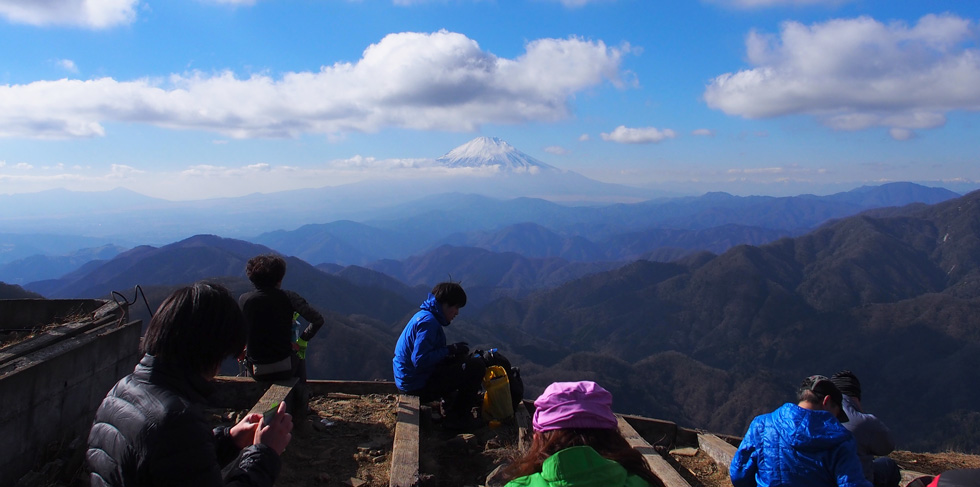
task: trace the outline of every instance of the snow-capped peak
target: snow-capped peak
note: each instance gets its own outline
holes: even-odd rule
[[[446,167],[459,168],[468,167],[479,168],[496,166],[503,172],[533,173],[559,171],[558,169],[523,153],[501,139],[494,137],[478,137],[458,147],[436,160]]]

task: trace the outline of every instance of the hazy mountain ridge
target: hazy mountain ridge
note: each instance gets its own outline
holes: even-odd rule
[[[34,255],[15,260],[0,266],[0,276],[3,276],[4,281],[13,284],[23,284],[44,279],[53,279],[61,277],[93,261],[105,261],[117,255],[126,249],[115,245],[105,245],[97,248],[80,249],[65,255],[56,256]]]
[[[787,198],[757,197],[738,197],[721,193],[713,193],[701,197],[652,200],[643,203],[600,206],[567,206],[535,198],[498,199],[453,193],[429,196],[398,210],[385,220],[307,225],[295,231],[277,231],[251,239],[287,254],[299,256],[311,262],[366,265],[381,259],[402,259],[423,253],[446,244],[516,252],[527,257],[558,257],[582,262],[617,261],[640,258],[662,247],[720,252],[739,244],[763,244],[785,236],[798,235],[830,220],[852,215],[871,208],[868,202],[902,204],[918,201],[939,202],[958,195],[940,188],[927,188],[907,183],[894,183],[874,188],[857,188],[858,195],[844,193],[823,197],[809,195]]]

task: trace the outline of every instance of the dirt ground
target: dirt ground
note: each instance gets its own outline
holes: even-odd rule
[[[473,487],[485,485],[489,475],[502,465],[508,464],[517,453],[517,427],[512,418],[492,427],[485,425],[466,433],[444,429],[438,421],[438,414],[432,411],[437,410],[437,404],[421,406],[420,443],[420,487]]]
[[[968,468],[980,468],[980,456],[955,453],[916,453],[905,451],[896,451],[888,456],[895,460],[903,470],[910,470],[930,475],[935,475],[949,469]],[[709,455],[700,450],[693,456],[675,455],[671,457],[684,469],[678,469],[682,476],[694,487],[731,487],[727,469],[720,468]]]
[[[367,395],[329,394],[312,398],[310,404],[312,412],[303,431],[297,431],[283,456],[283,469],[275,484],[283,486],[314,487],[383,487],[389,485],[389,473],[396,418],[397,397],[392,395]],[[474,487],[486,485],[487,476],[517,455],[517,427],[511,422],[492,429],[487,425],[467,435],[445,430],[432,418],[431,411],[424,406],[421,411],[420,462],[420,487]],[[65,445],[50,454],[49,459],[15,485],[19,487],[86,487],[87,479],[83,467],[77,462],[84,457],[84,439],[80,444],[70,447]],[[934,475],[953,468],[980,468],[980,456],[952,452],[938,453],[920,453],[897,451],[890,455],[904,469]],[[692,456],[671,455],[669,459],[692,487],[731,487],[726,468],[720,468],[701,450]],[[213,424],[231,424],[246,411],[211,410]]]
[[[282,457],[283,467],[275,484],[299,487],[329,487],[333,486],[374,487],[387,487],[389,483],[389,472],[396,420],[397,397],[392,395],[367,395],[330,394],[310,398],[311,412],[304,428],[294,429],[293,437]],[[240,417],[245,411],[234,412]],[[232,418],[224,417],[229,424]]]

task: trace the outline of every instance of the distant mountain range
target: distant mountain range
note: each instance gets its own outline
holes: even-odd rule
[[[292,231],[278,230],[247,239],[314,264],[336,263],[376,267],[375,262],[401,260],[421,256],[442,246],[473,247],[495,252],[513,252],[528,258],[556,258],[571,262],[611,263],[642,259],[667,261],[705,249],[718,254],[738,244],[760,245],[787,236],[799,235],[829,220],[888,205],[903,205],[916,202],[933,203],[957,196],[942,188],[928,188],[908,183],[896,183],[875,187],[867,187],[824,197],[808,195],[782,198],[762,197],[738,197],[716,192],[701,197],[653,200],[640,203],[585,207],[573,207],[533,198],[500,200],[477,195],[447,194],[430,196],[393,210],[387,219],[364,222],[340,221],[324,224],[309,224]],[[109,258],[124,248],[99,239],[54,235],[26,235],[4,234],[0,236],[0,281],[19,284],[60,277],[92,260]]]
[[[424,196],[445,193],[449,187],[454,191],[504,199],[532,197],[564,202],[585,203],[635,202],[665,195],[662,191],[601,182],[571,171],[561,170],[530,157],[501,140],[482,137],[473,140],[432,161],[433,166],[443,170],[426,172],[418,177],[390,178],[378,177],[365,181],[337,186],[193,201],[172,201],[149,197],[123,189],[104,192],[77,192],[57,190],[28,194],[0,195],[0,227],[6,232],[20,234],[65,234],[107,238],[122,246],[121,241],[164,244],[196,234],[211,233],[240,238],[277,230],[294,229],[306,224],[345,220],[363,221],[383,217],[394,207],[412,202]]]
[[[427,222],[425,213],[434,218],[445,212],[454,217],[449,233],[496,230],[507,224],[535,222],[556,232],[596,239],[627,231],[641,231],[653,226],[666,229],[704,229],[729,223],[784,231],[804,231],[830,218],[838,218],[875,207],[903,205],[912,202],[934,203],[942,190],[948,198],[958,195],[949,191],[901,183],[822,197],[767,198],[757,197],[742,198],[724,194],[688,197],[645,188],[600,182],[532,158],[498,138],[479,137],[426,164],[432,170],[423,177],[376,179],[338,186],[192,201],[168,201],[120,189],[104,192],[77,192],[57,190],[28,194],[0,195],[0,226],[7,235],[69,235],[94,240],[85,248],[111,244],[129,248],[140,244],[163,245],[197,234],[216,234],[231,238],[250,239],[262,233],[295,230],[305,225],[350,220],[385,229]],[[0,264],[37,253],[5,248],[8,243],[0,238]],[[489,211],[483,214],[460,212],[476,204]],[[385,255],[346,263],[362,263],[382,257],[400,258],[404,256]],[[550,223],[540,211],[550,213],[557,218]],[[525,218],[507,212],[531,211]],[[445,244],[429,240],[426,249]],[[775,214],[790,221],[772,221]]]
[[[574,261],[558,257],[528,257],[515,252],[443,245],[407,259],[377,261],[367,266],[321,264],[315,267],[292,256],[284,287],[296,290],[329,314],[331,323],[311,345],[310,377],[363,379],[390,378],[390,355],[396,336],[433,283],[450,278],[461,281],[472,299],[447,333],[476,347],[496,346],[522,368],[530,397],[553,380],[596,379],[613,391],[618,411],[642,414],[723,433],[741,434],[753,416],[791,400],[800,377],[849,368],[862,378],[865,406],[891,426],[903,449],[980,451],[978,402],[980,394],[974,387],[980,360],[980,191],[939,203],[882,208],[828,222],[807,233],[758,245],[737,244],[722,252],[692,251],[669,263],[638,259],[627,263]],[[143,287],[151,304],[159,303],[172,286],[205,278],[218,279],[238,294],[250,288],[242,273],[246,258],[272,249],[245,241],[202,235],[160,247],[141,246],[86,266],[60,279],[31,283],[25,288],[47,296],[96,297]],[[754,212],[742,221],[815,221],[840,205],[871,205],[920,191],[920,187],[899,185],[835,195],[833,204],[819,205],[820,198],[744,200],[718,194],[695,200],[703,209],[687,215],[715,215],[708,200],[718,200],[726,209],[743,204]],[[565,236],[538,223],[504,226],[500,232],[475,232],[456,238],[489,246],[544,249],[544,253],[588,253],[594,241]],[[398,239],[410,234],[392,225],[385,228],[339,221],[330,230],[362,235],[351,250],[374,239]],[[494,204],[553,209],[552,221],[561,221],[563,207],[529,200]],[[280,233],[281,242],[296,242],[301,234]],[[791,217],[774,209],[809,208]],[[690,232],[710,231],[717,240],[725,233],[719,229],[696,230],[692,222]],[[621,235],[608,241],[630,242]],[[636,242],[656,237],[634,236]]]

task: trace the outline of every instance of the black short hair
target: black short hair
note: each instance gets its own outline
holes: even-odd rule
[[[177,289],[164,300],[152,318],[143,340],[141,351],[164,359],[180,361],[202,375],[212,374],[226,357],[237,355],[244,347],[248,336],[243,315],[238,304],[227,289],[216,283],[199,282],[190,286]]]
[[[464,307],[467,301],[467,297],[465,292],[460,284],[456,282],[443,282],[438,284],[433,288],[432,293],[435,297],[437,302],[441,305],[450,306]]]
[[[249,280],[258,288],[270,288],[281,282],[285,275],[286,271],[286,262],[281,256],[273,254],[266,254],[253,257],[247,262],[246,269],[246,274]]]

